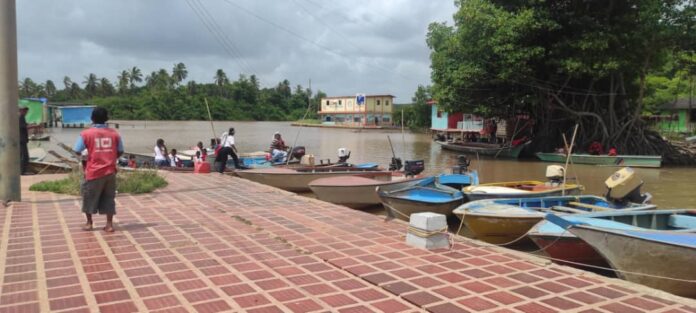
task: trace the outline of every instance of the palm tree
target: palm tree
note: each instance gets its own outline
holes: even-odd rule
[[[173,80],[175,85],[177,85],[181,82],[186,79],[188,72],[185,65],[184,64],[180,62],[180,63],[174,65],[171,76]]]
[[[73,82],[72,81],[68,76],[66,76],[63,78],[64,90],[68,91],[71,87]]]
[[[27,77],[22,81],[19,84],[19,93],[20,97],[34,97],[37,90],[37,86],[36,84],[32,79]]]
[[[195,95],[197,90],[197,83],[193,80],[192,80],[187,83],[187,89],[190,95]]]
[[[138,83],[143,81],[143,77],[142,73],[140,69],[134,66],[130,71],[129,76],[130,88],[133,89],[135,88],[135,83],[137,82]]]
[[[110,81],[106,78],[105,77],[100,79],[99,84],[99,93],[103,96],[112,96],[114,93],[114,88]]]
[[[229,79],[228,79],[226,74],[225,73],[222,69],[218,69],[214,77],[214,81],[215,85],[220,86],[220,87],[225,85],[229,84]]]
[[[119,93],[124,94],[127,92],[129,86],[130,80],[130,72],[127,70],[123,70],[120,75],[119,74],[117,78],[118,80],[118,89]]]
[[[99,80],[95,74],[94,73],[90,73],[89,75],[85,77],[85,81],[82,82],[86,85],[84,89],[89,97],[92,97],[96,95],[97,90],[99,86]]]
[[[82,93],[82,91],[78,83],[72,82],[69,88],[68,89],[68,94],[70,98],[70,99],[75,100],[80,98]]]
[[[45,92],[47,96],[47,97],[51,97],[55,95],[56,91],[56,87],[53,81],[51,80],[47,80],[45,84]]]
[[[158,82],[158,86],[164,88],[169,88],[172,84],[172,77],[170,77],[169,73],[164,69],[160,69],[157,73]]]

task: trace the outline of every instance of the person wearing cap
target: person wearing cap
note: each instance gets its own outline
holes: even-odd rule
[[[273,163],[281,162],[285,161],[288,153],[287,152],[288,147],[285,144],[280,133],[275,131],[273,138],[273,140],[270,146],[271,158]]]
[[[101,107],[96,107],[92,112],[91,118],[93,123],[92,127],[81,132],[73,149],[76,154],[81,154],[84,150],[88,151],[86,163],[84,165],[84,179],[81,185],[82,205],[82,212],[86,215],[87,222],[82,228],[86,231],[91,231],[93,227],[92,214],[106,214],[106,226],[102,229],[106,232],[114,232],[113,217],[116,213],[115,205],[117,161],[124,151],[123,142],[118,132],[107,126],[108,116],[108,111]]]
[[[28,107],[20,104],[19,111],[19,124],[20,136],[19,140],[20,146],[20,170],[22,175],[32,174],[28,172],[29,159],[28,146],[29,137],[28,136],[28,126],[25,117],[28,111]]]

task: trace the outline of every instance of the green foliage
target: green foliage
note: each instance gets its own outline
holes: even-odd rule
[[[135,194],[148,193],[160,188],[167,186],[167,181],[153,170],[141,170],[137,171],[122,171],[117,174],[117,191],[120,193],[130,193]],[[45,181],[34,184],[30,187],[30,191],[45,191],[63,194],[80,195],[81,172],[77,171],[73,171],[66,178],[52,181]]]
[[[394,122],[399,125],[403,119],[405,126],[415,130],[429,128],[431,120],[431,108],[426,102],[432,98],[431,93],[431,87],[419,85],[415,93],[411,104],[401,105],[395,105],[394,110]]]
[[[213,120],[269,120],[273,121],[307,119],[315,118],[320,99],[326,95],[320,91],[315,94],[299,85],[293,88],[289,81],[285,80],[270,88],[261,88],[255,74],[248,77],[242,75],[235,81],[231,81],[222,69],[217,69],[210,83],[198,83],[194,81],[183,82],[189,74],[184,63],[176,63],[171,74],[163,68],[152,72],[144,78],[141,69],[135,67],[121,71],[114,80],[116,87],[106,78],[100,78],[95,74],[85,75],[84,89],[66,76],[63,81],[64,89],[55,91],[55,86],[50,90],[49,101],[60,102],[85,102],[105,107],[110,111],[112,119],[146,120],[208,120],[208,115],[205,104],[207,98]],[[20,96],[28,97],[46,96],[48,89],[44,92],[44,85],[35,83],[27,77],[20,85]],[[311,100],[312,108],[308,108],[308,100]],[[144,86],[139,85],[144,81]]]

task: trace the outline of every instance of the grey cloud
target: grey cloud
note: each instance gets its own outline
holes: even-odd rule
[[[455,8],[451,1],[417,1],[413,0],[375,1],[362,0],[348,1],[295,0],[281,1],[259,0],[123,0],[117,1],[95,0],[33,0],[17,2],[20,77],[30,77],[37,81],[61,81],[64,74],[80,82],[90,72],[113,79],[123,69],[138,65],[145,74],[163,67],[169,71],[176,62],[184,62],[189,69],[189,79],[201,82],[210,82],[216,69],[223,68],[232,79],[243,73],[259,77],[263,86],[273,86],[283,79],[288,79],[294,85],[305,85],[311,77],[314,90],[320,89],[328,94],[393,93],[399,102],[409,101],[418,84],[430,84],[429,53],[425,41],[428,23],[439,21],[450,21]],[[199,3],[205,7],[229,42],[230,53],[225,50],[190,7]],[[266,21],[261,20],[236,6],[247,9]],[[281,25],[283,31],[267,22]]]

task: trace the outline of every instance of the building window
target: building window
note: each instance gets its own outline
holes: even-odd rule
[[[389,100],[385,100],[385,106],[388,106],[389,104]]]
[[[325,105],[328,106],[330,105],[329,99],[328,101],[327,99]]]
[[[440,110],[438,110],[437,113],[437,117],[440,118],[442,117],[442,113],[444,113]]]
[[[390,117],[386,116],[384,117],[383,117],[382,121],[385,122],[390,122]],[[386,103],[385,104],[386,106]]]
[[[354,117],[353,121],[357,123],[360,123],[361,121],[361,117]]]
[[[338,105],[342,105],[342,100],[338,100]]]
[[[376,103],[376,105],[380,105],[380,100],[377,100]]]

